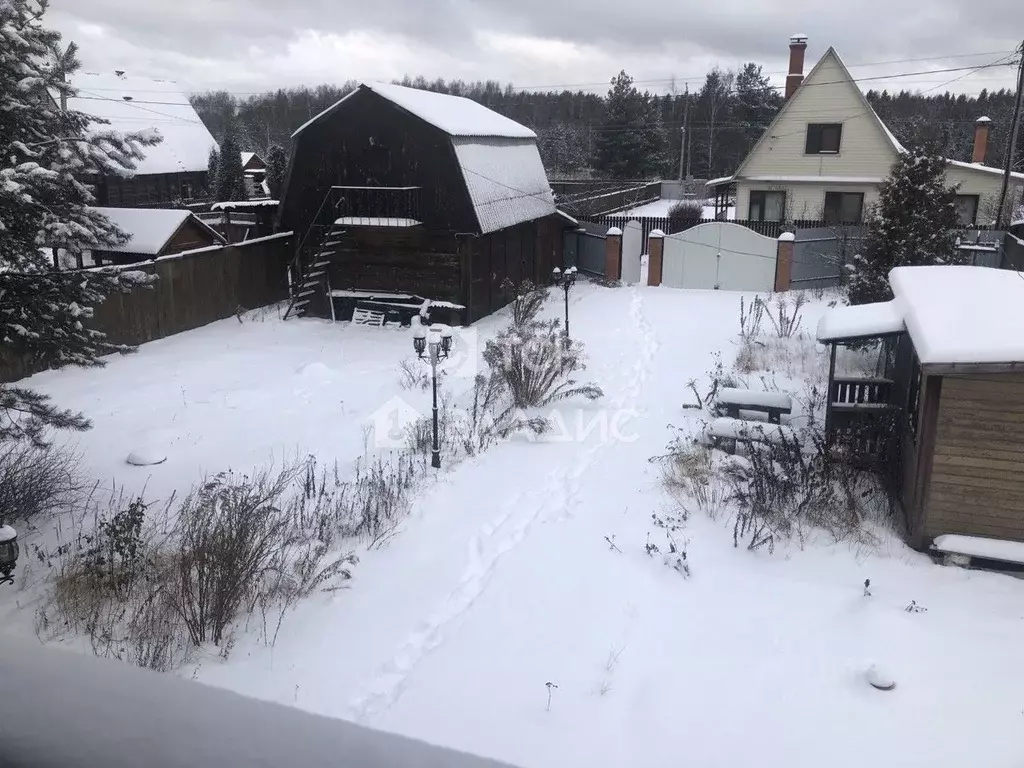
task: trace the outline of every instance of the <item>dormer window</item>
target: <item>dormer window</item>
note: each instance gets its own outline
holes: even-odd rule
[[[810,155],[817,154],[837,154],[840,150],[842,127],[842,123],[830,123],[828,124],[808,124],[805,153]]]

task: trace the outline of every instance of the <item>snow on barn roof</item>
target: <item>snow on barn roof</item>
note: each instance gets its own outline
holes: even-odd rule
[[[453,138],[453,145],[483,234],[499,230],[523,222],[556,214],[556,209],[552,192],[535,142],[496,138]]]
[[[889,280],[896,298],[903,306],[905,323],[922,364],[957,363],[967,364],[1024,362],[1024,337],[1021,333],[1021,309],[1024,305],[1024,277],[1016,272],[992,268],[968,266],[897,267],[890,273]]]
[[[152,256],[158,256],[167,243],[190,218],[213,235],[219,243],[224,241],[222,237],[187,210],[167,209],[114,208],[96,207],[92,209],[105,216],[120,229],[132,237],[125,245],[106,247],[103,250]]]
[[[536,135],[532,130],[469,99],[391,84],[375,83],[362,83],[359,88],[346,96],[302,126],[293,135],[293,139],[306,128],[337,108],[361,89],[369,90],[452,136],[473,136],[536,139]]]
[[[68,108],[110,121],[110,126],[93,126],[98,129],[108,127],[124,133],[155,128],[164,139],[160,144],[145,148],[145,158],[138,162],[137,174],[150,174],[207,171],[210,150],[217,147],[216,142],[191,105],[188,98],[175,82],[110,73],[76,73],[70,83],[79,93],[67,101]]]

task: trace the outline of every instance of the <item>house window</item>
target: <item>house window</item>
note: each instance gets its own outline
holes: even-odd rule
[[[979,204],[979,195],[956,195],[955,202],[959,224],[965,226],[970,226],[976,224]]]
[[[181,199],[188,200],[193,198],[193,188],[191,182],[187,181],[183,181],[181,184]]]
[[[907,416],[907,426],[910,437],[916,444],[919,424],[920,396],[922,377],[922,373],[920,364],[915,355],[909,384],[907,408],[906,412]]]
[[[840,150],[842,127],[842,123],[832,123],[828,124],[808,124],[805,154],[837,154]]]
[[[786,195],[784,191],[755,191],[750,192],[749,214],[748,218],[752,221],[764,221],[781,222],[784,218]]]
[[[824,221],[830,224],[847,224],[858,223],[862,222],[863,203],[864,197],[863,193],[833,192],[825,192]]]

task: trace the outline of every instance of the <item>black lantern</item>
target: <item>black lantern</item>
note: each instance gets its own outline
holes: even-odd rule
[[[15,567],[19,554],[19,548],[16,530],[8,525],[2,525],[0,529],[0,583],[13,583],[12,573]]]
[[[431,363],[433,398],[433,406],[432,410],[433,420],[432,449],[431,465],[435,468],[441,468],[440,458],[438,426],[437,381],[437,363],[441,360],[447,358],[451,350],[453,339],[453,333],[451,327],[446,325],[434,325],[430,327],[428,341],[428,330],[419,324],[414,330],[413,336],[414,350],[421,359],[428,357]]]
[[[565,297],[565,343],[568,348],[570,342],[569,327],[569,293],[576,280],[577,270],[575,266],[568,267],[563,271],[556,266],[552,271],[552,283],[563,288]]]

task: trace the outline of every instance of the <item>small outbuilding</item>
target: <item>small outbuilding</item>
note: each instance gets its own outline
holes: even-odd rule
[[[505,305],[511,298],[502,286],[507,278],[517,284],[525,279],[546,284],[554,266],[562,266],[562,230],[575,224],[557,212],[533,131],[469,99],[387,84],[364,84],[296,131],[279,213],[281,228],[295,231],[298,248],[292,274],[301,313],[348,319],[353,311],[352,297],[363,293],[411,295],[460,307],[462,322],[471,322]]]
[[[877,459],[893,481],[893,491],[903,508],[910,545],[927,549],[937,537],[948,533],[1024,542],[1024,321],[1024,276],[1013,271],[968,266],[925,266],[895,268],[888,277],[894,297],[890,302],[833,308],[820,321],[817,338],[832,348],[826,423],[830,440],[848,440],[846,447]],[[874,339],[885,339],[887,364],[883,377],[853,378],[836,375],[836,348]]]
[[[225,239],[191,212],[186,210],[151,208],[95,208],[131,237],[124,245],[93,252],[92,260],[95,265],[116,264],[129,264],[200,248],[225,244]]]

